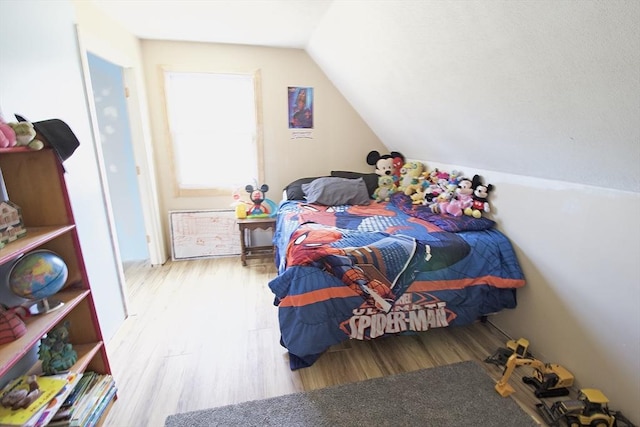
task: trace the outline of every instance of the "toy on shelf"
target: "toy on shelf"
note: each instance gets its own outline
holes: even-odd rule
[[[0,170],[0,249],[7,243],[15,240],[26,235],[27,231],[26,227],[24,225],[21,208],[17,205],[9,200],[8,192],[7,191],[1,169]]]
[[[33,150],[39,150],[44,147],[44,143],[40,140],[36,138],[36,131],[32,123],[27,121],[23,121],[21,122],[9,122],[8,125],[14,130],[16,137],[16,146],[23,147],[27,147]]]
[[[534,358],[527,356],[529,343],[527,339],[521,338],[517,340],[517,346],[514,352],[509,357],[506,362],[504,371],[502,376],[495,386],[496,391],[502,396],[506,397],[510,395],[515,391],[508,383],[510,377],[516,367],[521,366],[530,366],[534,368],[534,375],[531,377],[523,377],[522,381],[536,388],[534,394],[539,398],[565,396],[569,394],[569,387],[573,386],[574,376],[568,370],[561,366],[556,364],[545,363]]]
[[[42,362],[42,369],[45,374],[49,375],[56,374],[67,371],[77,360],[77,353],[69,342],[69,323],[65,322],[64,324],[59,326],[52,330],[41,340],[40,347],[38,351],[39,358]]]
[[[7,148],[15,146],[17,141],[15,131],[3,120],[0,115],[0,148]]]
[[[23,382],[17,384],[5,393],[0,401],[1,405],[6,408],[10,408],[15,411],[21,409],[25,409],[39,397],[42,393],[39,387],[36,375],[32,375],[25,377]]]

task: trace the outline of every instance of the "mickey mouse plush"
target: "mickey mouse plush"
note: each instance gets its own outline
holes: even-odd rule
[[[473,196],[472,194],[473,201],[472,206],[464,210],[464,213],[475,218],[480,218],[483,212],[490,212],[490,207],[488,200],[489,192],[493,190],[493,185],[482,183],[482,178],[478,175],[474,175],[472,180]]]
[[[389,154],[382,155],[377,151],[373,150],[367,156],[367,164],[374,166],[376,167],[375,173],[381,176],[393,176],[396,186],[400,180],[401,175],[400,171],[405,162],[405,158],[401,153],[393,151]]]
[[[257,188],[252,185],[248,185],[244,188],[250,195],[250,199],[253,203],[253,205],[247,212],[247,216],[263,216],[268,214],[267,211],[262,204],[266,199],[265,194],[269,189],[268,185],[264,184],[261,187]]]

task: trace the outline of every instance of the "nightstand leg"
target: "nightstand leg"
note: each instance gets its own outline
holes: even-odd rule
[[[245,242],[245,237],[246,231],[245,227],[242,225],[240,226],[241,254],[241,260],[242,266],[246,266],[246,258],[247,252]]]

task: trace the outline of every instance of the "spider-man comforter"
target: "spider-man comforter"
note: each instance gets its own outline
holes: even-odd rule
[[[433,214],[425,207],[412,205],[410,198],[396,193],[389,203],[374,203],[364,207],[347,205],[330,207],[294,201],[283,202],[279,208],[274,242],[279,275],[269,283],[278,306],[282,345],[289,351],[291,370],[309,366],[329,347],[347,339],[367,340],[390,334],[413,333],[434,328],[472,323],[482,316],[516,306],[516,288],[524,286],[524,278],[510,242],[502,233],[493,228],[493,221],[483,218],[441,216]]]

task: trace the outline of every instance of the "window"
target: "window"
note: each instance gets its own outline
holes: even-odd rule
[[[173,170],[178,196],[204,196],[229,194],[232,190],[250,183],[263,181],[261,153],[262,149],[258,96],[259,74],[233,74],[177,72],[165,71],[165,88],[167,113],[173,152],[174,166]]]

